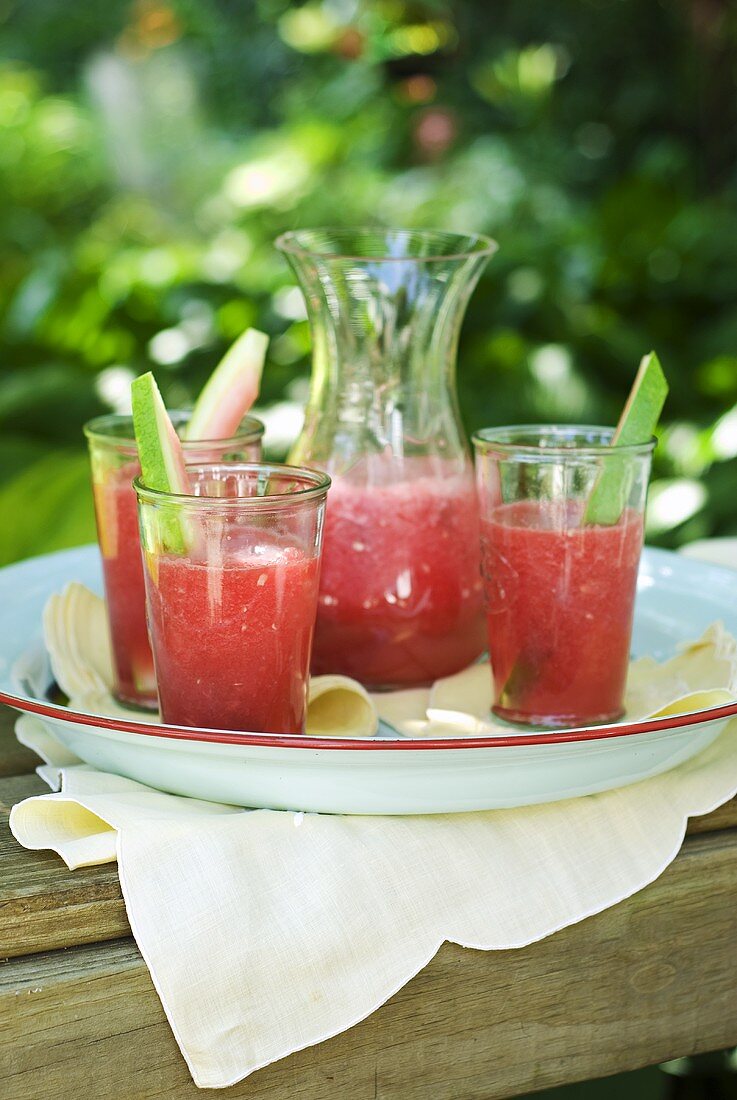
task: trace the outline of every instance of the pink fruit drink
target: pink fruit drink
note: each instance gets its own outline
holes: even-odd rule
[[[91,420],[85,427],[91,456],[96,518],[116,678],[114,693],[119,700],[130,705],[157,709],[157,696],[153,660],[147,630],[144,580],[140,546],[136,494],[131,482],[140,472],[131,417],[112,415]],[[235,438],[212,441],[184,442],[186,461],[216,460],[223,454],[256,459],[260,456],[260,438],[264,428],[256,419],[245,417]],[[188,413],[174,412],[172,416],[180,429],[187,425]]]
[[[528,500],[499,506],[482,523],[482,561],[487,591],[489,648],[495,683],[496,713],[511,720],[550,726],[574,726],[620,718],[627,674],[637,572],[642,542],[642,518],[631,509],[613,526],[579,525],[582,505],[563,501],[566,517],[561,523],[561,505]]]
[[[258,540],[241,553],[234,547],[213,558],[164,554],[146,560],[151,627],[162,716],[170,724],[235,730],[298,734],[304,732],[309,663],[320,558],[296,547]]]
[[[95,504],[99,543],[101,548],[104,583],[111,629],[111,638],[117,678],[116,693],[121,700],[138,705],[156,707],[157,697],[153,661],[147,630],[144,581],[139,539],[136,495],[132,487],[132,479],[141,471],[135,461],[116,469],[107,470],[104,481],[95,483]]]
[[[478,657],[486,645],[478,544],[478,514],[475,490],[471,475],[434,476],[429,473],[406,480],[387,481],[377,485],[359,485],[346,478],[334,478],[327,506],[322,569],[312,672],[347,674],[374,688],[403,687],[427,683],[460,670]]]

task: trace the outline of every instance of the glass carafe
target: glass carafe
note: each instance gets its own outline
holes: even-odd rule
[[[334,481],[328,499],[318,615],[313,652],[312,673],[344,673],[377,690],[424,684],[462,669],[482,653],[485,643],[479,556],[478,517],[471,457],[461,425],[455,391],[455,367],[458,338],[464,310],[484,265],[497,247],[488,237],[433,231],[397,230],[304,230],[283,235],[276,243],[295,271],[306,300],[313,341],[313,374],[304,428],[289,461],[319,467],[329,473]]]

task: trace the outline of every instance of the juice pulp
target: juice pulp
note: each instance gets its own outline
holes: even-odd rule
[[[122,701],[154,709],[158,706],[153,660],[147,631],[144,578],[139,537],[136,494],[131,481],[141,472],[138,463],[133,461],[121,467],[108,469],[103,479],[94,483],[96,516],[115,669],[117,678],[115,694]]]
[[[489,519],[482,520],[482,563],[486,585],[489,645],[495,688],[495,713],[507,719],[542,725],[578,725],[613,720],[621,716],[629,657],[636,582],[643,532],[641,516],[628,510],[614,526],[579,526],[582,510],[578,503],[548,504],[536,501],[521,501],[496,508]]]
[[[470,475],[431,476],[430,472],[410,479],[373,485],[358,485],[346,478],[334,478],[327,503],[322,567],[312,672],[346,674],[375,689],[425,684],[456,672],[473,662],[486,647],[479,555],[478,515],[475,488]]]
[[[309,665],[319,574],[319,559],[295,547],[263,542],[251,542],[247,549],[220,547],[209,559],[165,553],[147,560],[147,579],[151,629],[162,718],[171,724],[257,732],[301,734],[304,730]]]

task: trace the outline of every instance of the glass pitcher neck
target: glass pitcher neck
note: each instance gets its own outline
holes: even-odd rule
[[[443,449],[449,454],[465,451],[455,393],[455,361],[460,328],[467,304],[484,266],[496,247],[488,238],[431,231],[313,230],[284,235],[277,243],[292,265],[305,296],[313,343],[313,373],[304,432],[297,453],[314,461],[359,450],[400,454]]]

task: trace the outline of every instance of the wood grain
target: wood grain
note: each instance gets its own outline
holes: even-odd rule
[[[33,772],[37,765],[41,762],[36,754],[27,748],[19,744],[14,733],[15,723],[20,713],[0,704],[0,777],[21,775]]]
[[[50,852],[27,851],[16,842],[8,828],[8,813],[13,803],[33,794],[48,793],[48,786],[38,777],[34,775],[0,780],[0,957],[10,957],[74,945],[97,942],[129,935],[130,931],[120,890],[116,865],[68,870],[58,856]]]
[[[727,832],[690,838],[676,861],[657,882],[622,904],[520,951],[483,953],[445,945],[430,965],[379,1011],[352,1030],[258,1072],[226,1094],[256,1100],[341,1100],[348,1096],[361,1100],[492,1100],[571,1081],[606,1075],[675,1057],[737,1044],[737,875],[737,837]],[[5,1100],[44,1100],[83,1092],[86,1100],[145,1100],[194,1097],[202,1093],[194,1088],[133,942],[124,941],[13,960],[0,973],[0,1072]]]

